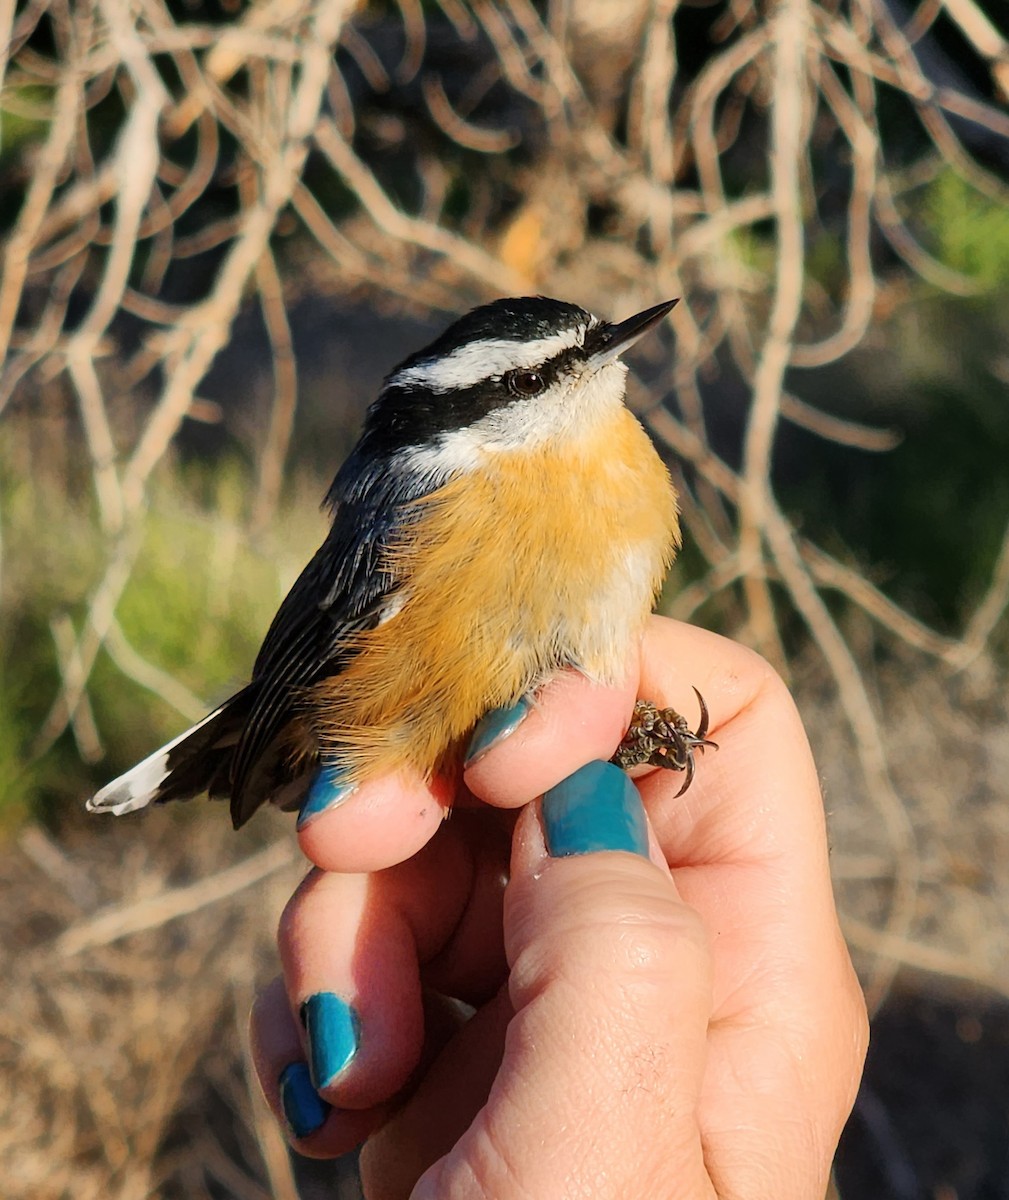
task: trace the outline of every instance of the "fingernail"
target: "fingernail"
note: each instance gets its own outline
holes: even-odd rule
[[[545,793],[542,802],[543,821],[548,852],[553,858],[610,850],[622,850],[649,857],[648,834],[643,806],[637,791],[625,772],[611,763],[596,761],[586,765]]]
[[[278,1080],[280,1099],[285,1119],[291,1133],[296,1138],[308,1137],[323,1125],[331,1107],[318,1094],[312,1083],[308,1064],[300,1061],[289,1064],[281,1073]]]
[[[323,765],[319,770],[310,786],[300,809],[296,827],[299,831],[321,814],[342,804],[355,790],[355,785],[346,781],[344,774],[339,768],[333,765]]]
[[[318,1090],[330,1086],[355,1057],[359,1043],[359,1022],[355,1010],[333,992],[319,992],[307,998],[300,1010],[307,1034],[312,1082]]]
[[[480,721],[475,728],[467,750],[464,765],[470,766],[491,749],[513,733],[525,719],[530,710],[530,701],[523,697],[510,706],[491,710]]]

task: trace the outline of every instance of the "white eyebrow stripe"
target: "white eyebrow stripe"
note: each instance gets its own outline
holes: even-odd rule
[[[388,386],[420,386],[439,393],[471,387],[486,379],[497,377],[512,369],[537,367],[566,350],[583,344],[588,325],[581,324],[566,331],[529,342],[504,339],[486,339],[459,347],[447,356],[426,359],[402,370],[389,379]]]

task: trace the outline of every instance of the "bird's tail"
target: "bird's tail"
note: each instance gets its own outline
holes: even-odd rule
[[[212,713],[96,793],[87,803],[87,810],[111,812],[118,815],[154,804],[206,794],[214,798],[228,797],[231,790],[230,768],[232,756],[248,715],[252,697],[249,687],[232,697]]]

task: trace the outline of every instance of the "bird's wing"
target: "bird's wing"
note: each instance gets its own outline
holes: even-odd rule
[[[350,635],[378,624],[387,605],[404,583],[391,572],[387,548],[411,518],[411,502],[433,491],[438,482],[408,475],[382,474],[362,486],[358,477],[355,491],[344,500],[337,495],[332,528],[324,543],[303,571],[275,615],[254,666],[252,684],[255,696],[234,757],[232,771],[232,809],[246,816],[262,799],[243,795],[257,761],[283,729],[304,689],[321,679],[339,672],[352,652],[347,643]]]

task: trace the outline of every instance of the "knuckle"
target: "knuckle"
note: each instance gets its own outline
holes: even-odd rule
[[[304,902],[317,885],[324,874],[319,868],[313,867],[304,877],[286,903],[278,921],[277,934],[278,943],[282,945],[295,935],[303,912]]]
[[[601,987],[621,993],[640,993],[668,987],[672,979],[688,978],[697,970],[707,978],[708,943],[704,927],[697,912],[679,900],[659,873],[642,875],[639,862],[625,863],[616,862],[608,870],[609,879],[605,886],[595,877],[567,897],[567,915],[560,939],[560,954],[555,945],[543,947],[548,962],[575,978],[591,971]]]

